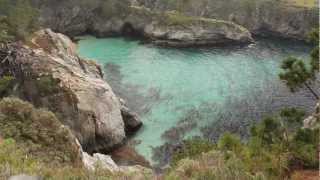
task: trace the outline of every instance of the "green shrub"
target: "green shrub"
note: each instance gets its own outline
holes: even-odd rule
[[[1,78],[0,79],[0,97],[2,97],[9,91],[13,84],[14,78],[11,76],[5,76]]]
[[[76,164],[80,161],[78,145],[76,143],[74,138],[71,134],[68,129],[63,126],[53,113],[42,109],[36,109],[31,104],[15,98],[5,98],[0,101],[0,135],[5,138],[12,138],[32,156],[41,159],[41,161],[51,164]]]
[[[318,154],[318,150],[317,148],[319,141],[319,129],[312,130],[310,129],[299,129],[294,136],[291,149],[292,149],[293,157],[290,163],[294,165],[299,164],[297,165],[301,165],[306,168],[317,168],[319,164]]]
[[[242,180],[259,179],[264,180],[262,179],[267,179],[264,174],[260,173],[254,174],[250,173],[246,170],[242,160],[238,158],[236,154],[230,152],[230,157],[226,160],[223,152],[215,151],[209,151],[211,152],[204,153],[199,156],[193,160],[187,158],[180,161],[178,163],[165,177],[166,180],[182,180],[186,179],[203,180]]]
[[[0,179],[7,179],[12,175],[17,174],[22,172],[26,173],[31,174],[39,169],[39,163],[33,159],[28,157],[24,151],[20,148],[16,144],[15,140],[11,139],[7,139],[0,143]]]
[[[237,153],[241,153],[240,152],[242,148],[240,137],[233,134],[226,132],[228,133],[223,134],[220,138],[218,144],[218,148],[222,151],[232,151]]]
[[[59,87],[58,85],[60,81],[56,79],[55,79],[51,76],[47,75],[49,76],[42,76],[37,79],[36,83],[36,87],[38,90],[41,96],[51,95],[59,92]]]
[[[178,163],[181,159],[188,158],[193,158],[197,157],[203,153],[208,152],[214,149],[215,147],[216,146],[212,143],[206,140],[194,139],[190,139],[192,140],[185,140],[183,143],[183,148],[179,151],[175,153],[174,154],[172,158],[172,164],[174,165]]]
[[[287,179],[290,173],[297,168],[306,168],[317,169],[319,162],[317,154],[317,148],[319,141],[319,129],[301,129],[305,113],[299,110],[291,108],[284,109],[276,116],[266,118],[259,123],[253,126],[251,130],[251,135],[247,142],[242,142],[237,135],[226,133],[220,137],[217,146],[209,142],[196,140],[190,140],[175,156],[173,167],[167,177],[167,179],[252,179]],[[204,153],[213,150],[212,152]]]
[[[109,180],[113,179],[117,179],[117,177],[129,178],[129,176],[116,173],[112,174],[108,171],[100,169],[98,169],[95,171],[89,171],[81,167],[75,167],[65,164],[57,166],[51,166],[47,164],[49,163],[44,163],[38,158],[33,157],[27,150],[13,139],[5,139],[0,145],[0,179],[8,179],[10,176],[18,174],[25,174],[38,176],[42,177],[47,180],[76,180],[74,179],[83,180],[87,179],[89,180],[104,179]]]

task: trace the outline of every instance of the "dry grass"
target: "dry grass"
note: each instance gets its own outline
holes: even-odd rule
[[[318,0],[284,0],[286,3],[300,7],[308,7],[310,8],[318,6]]]
[[[318,180],[320,175],[319,172],[320,171],[314,170],[299,170],[301,171],[297,171],[293,173],[292,180]]]

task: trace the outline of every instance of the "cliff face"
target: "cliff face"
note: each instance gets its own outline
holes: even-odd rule
[[[176,46],[208,45],[234,42],[241,43],[247,43],[252,41],[250,32],[241,26],[231,22],[213,19],[207,19],[199,17],[190,17],[182,15],[174,15],[169,12],[154,12],[149,9],[142,6],[134,6],[131,4],[138,4],[123,0],[119,1],[110,0],[106,1],[97,0],[92,2],[84,3],[68,0],[66,1],[49,1],[43,4],[36,4],[40,8],[41,16],[41,21],[44,26],[49,27],[56,31],[73,36],[85,33],[89,33],[101,37],[112,35],[130,34],[131,35],[139,35],[149,39],[156,44]]]
[[[318,20],[319,14],[319,8],[317,7],[312,8],[298,7],[291,4],[285,4],[280,1],[268,0],[199,0],[195,1],[187,0],[175,0],[171,1],[155,0],[137,0],[139,5],[147,7],[155,11],[177,10],[189,16],[202,16],[202,17],[219,19],[232,21],[247,28],[254,34],[261,35],[272,34],[288,38],[305,39],[312,28],[316,27],[320,24]]]
[[[100,36],[118,35],[124,33],[132,33],[141,35],[148,34],[147,38],[155,34],[145,30],[149,26],[150,31],[150,26],[167,14],[167,11],[178,11],[188,17],[202,17],[217,20],[231,21],[244,27],[254,34],[261,35],[267,35],[271,34],[287,38],[305,39],[312,28],[319,26],[318,17],[318,7],[311,8],[299,7],[271,0],[245,0],[241,1],[237,0],[199,0],[195,1],[187,0],[173,0],[169,1],[157,0],[94,0],[90,1],[84,0],[77,1],[71,0],[60,1],[50,0],[47,1],[33,0],[35,6],[40,9],[41,21],[44,26],[68,35],[73,36],[85,33],[89,33]],[[193,27],[187,26],[189,29]],[[157,27],[154,31],[158,31]],[[197,37],[193,35],[193,39]],[[207,31],[211,29],[204,29]]]
[[[126,0],[119,0],[121,1],[113,0],[82,0],[78,1],[70,0],[61,1],[51,0],[44,2],[38,0],[34,2],[34,6],[40,9],[40,18],[41,24],[54,30],[70,36],[74,36],[85,33],[91,33],[97,36],[103,36],[121,34],[123,29],[128,21],[135,27],[135,30],[143,31],[143,29],[138,29],[149,23],[152,17],[147,17],[134,11],[130,7],[130,2]]]
[[[141,122],[137,120],[134,116],[127,115],[125,122],[121,115],[122,106],[118,98],[114,94],[110,86],[104,81],[100,66],[93,62],[82,59],[76,55],[75,46],[70,39],[63,35],[54,33],[50,30],[44,30],[37,33],[28,46],[20,45],[14,45],[10,46],[8,52],[10,52],[7,60],[1,63],[1,74],[7,74],[15,76],[17,83],[12,93],[23,99],[31,102],[38,107],[45,107],[54,112],[64,125],[68,126],[79,140],[84,150],[88,152],[107,151],[123,142],[126,136],[125,131],[126,124],[140,126]],[[137,121],[133,123],[130,121]]]

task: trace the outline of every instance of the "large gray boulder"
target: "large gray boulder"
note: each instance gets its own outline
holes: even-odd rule
[[[95,152],[107,152],[118,145],[122,144],[126,137],[125,130],[125,123],[121,114],[121,105],[118,97],[116,97],[111,88],[103,78],[103,74],[99,65],[92,61],[85,60],[78,57],[76,51],[76,47],[69,38],[63,35],[47,29],[39,31],[31,41],[28,46],[22,45],[16,45],[11,47],[12,57],[9,58],[10,62],[1,64],[1,69],[16,77],[17,83],[14,94],[25,100],[32,102],[35,106],[47,108],[56,114],[58,118],[64,125],[68,126],[79,141],[85,151],[90,153]]]

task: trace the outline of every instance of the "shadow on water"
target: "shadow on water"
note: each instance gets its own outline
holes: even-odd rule
[[[120,66],[115,64],[109,63],[105,65],[105,67],[106,79],[112,88],[115,93],[120,97],[125,100],[128,107],[139,115],[142,116],[150,112],[153,106],[154,105],[166,99],[171,98],[168,96],[160,96],[160,89],[158,88],[150,88],[146,90],[143,86],[136,85],[127,83],[123,83],[123,77],[120,71]]]

